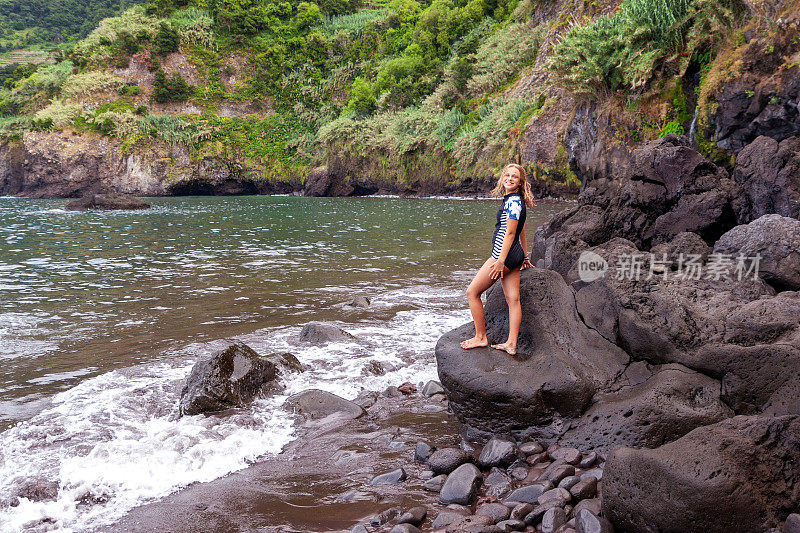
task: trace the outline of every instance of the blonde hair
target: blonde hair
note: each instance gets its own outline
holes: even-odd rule
[[[496,187],[490,192],[496,196],[505,196],[505,189],[503,183],[503,177],[507,169],[512,168],[517,169],[520,175],[520,181],[518,191],[526,205],[530,207],[530,206],[534,205],[534,197],[529,183],[527,179],[527,174],[522,166],[514,163],[510,163],[501,170]]]

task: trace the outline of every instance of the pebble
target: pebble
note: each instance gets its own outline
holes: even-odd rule
[[[526,524],[531,525],[536,525],[540,520],[544,514],[547,510],[553,507],[557,507],[556,502],[551,502],[544,505],[539,505],[534,508],[529,514],[525,516],[524,520]]]
[[[521,531],[525,529],[526,525],[523,521],[514,519],[508,519],[500,522],[496,524],[504,533],[509,533],[515,531]]]
[[[800,514],[796,513],[791,513],[787,518],[784,524],[784,533],[800,533]]]
[[[568,464],[577,465],[581,458],[581,453],[578,449],[570,447],[563,447],[553,450],[552,452],[548,452],[548,456],[554,461],[560,460]]]
[[[399,397],[403,395],[403,393],[395,386],[389,386],[384,390],[383,395],[386,397]]]
[[[394,507],[387,509],[375,516],[370,520],[370,525],[373,527],[379,527],[387,523],[397,517],[401,514],[401,509],[398,507]]]
[[[532,466],[538,465],[547,462],[547,456],[545,452],[542,452],[537,454],[531,455],[526,458],[526,462]]]
[[[600,468],[595,468],[590,470],[589,470],[581,474],[581,478],[583,479],[588,477],[591,476],[595,477],[598,481],[602,480],[602,476],[603,470]]]
[[[588,469],[594,464],[597,459],[597,452],[590,452],[583,457],[579,463],[579,467],[582,469]]]
[[[435,474],[449,474],[463,464],[470,462],[471,456],[466,452],[457,448],[444,448],[436,450],[432,453],[428,460],[428,464]]]
[[[597,516],[587,509],[581,509],[576,515],[575,525],[576,525],[576,533],[613,533],[613,528],[609,522],[605,519]]]
[[[562,507],[568,503],[572,498],[570,492],[562,488],[554,488],[542,494],[536,501],[541,505],[546,505],[554,501],[558,507]]]
[[[373,478],[370,483],[371,486],[378,486],[393,485],[399,483],[407,478],[406,472],[403,468],[399,468],[390,472],[379,475]]]
[[[406,382],[397,387],[398,391],[405,395],[409,395],[417,393],[417,387],[410,382]]]
[[[483,483],[488,486],[486,493],[489,496],[501,497],[510,492],[512,488],[511,480],[509,478],[504,472],[495,467],[491,471]]]
[[[350,530],[350,533],[369,533],[368,529],[363,525],[359,524],[355,526]]]
[[[452,522],[446,527],[446,532],[460,533],[465,532],[478,531],[488,533],[490,530],[485,526],[494,526],[494,524],[489,517],[472,515],[470,516],[463,516]]]
[[[601,513],[601,502],[599,498],[592,498],[590,499],[585,499],[577,503],[572,511],[572,517],[576,516],[579,511],[583,509],[586,509],[592,512],[593,514],[598,515]]]
[[[430,492],[440,492],[440,491],[446,480],[447,476],[443,474],[433,477],[426,481],[423,485],[423,489]]]
[[[575,470],[574,466],[557,461],[546,468],[537,479],[537,481],[544,480],[549,480],[556,486],[563,478],[570,476],[575,475]]]
[[[418,478],[418,479],[423,480],[423,481],[432,479],[434,476],[434,474],[432,470],[424,470],[419,473]]]
[[[422,389],[422,394],[427,397],[430,397],[436,394],[445,394],[445,390],[440,383],[434,380],[429,380]]]
[[[477,462],[484,468],[496,466],[509,466],[516,458],[516,451],[514,443],[507,440],[492,437],[486,444],[482,450]]]
[[[598,480],[593,476],[583,477],[580,482],[579,482],[569,489],[570,494],[576,499],[580,500],[593,497],[596,493]]]
[[[537,442],[533,441],[529,441],[524,443],[519,447],[519,451],[526,456],[532,455],[539,454],[543,451],[543,447]]]
[[[413,525],[408,523],[402,523],[394,526],[390,531],[390,533],[420,533],[419,529]]]
[[[510,518],[516,520],[523,520],[527,515],[533,511],[534,507],[531,503],[520,503],[512,509],[510,514]]]
[[[416,444],[415,449],[415,456],[414,460],[417,462],[423,463],[427,461],[430,457],[436,450],[436,447],[424,441],[421,441]]]
[[[487,503],[479,506],[476,510],[475,515],[486,516],[492,518],[492,523],[496,524],[496,523],[509,518],[510,510],[504,505],[500,503]]]
[[[426,508],[422,506],[415,506],[410,509],[401,515],[398,519],[399,524],[407,523],[416,526],[420,525],[424,520],[427,514]]]
[[[453,503],[468,505],[472,502],[483,479],[480,470],[472,464],[463,464],[454,470],[447,478],[440,492],[439,498],[441,502],[446,504]]]
[[[439,513],[432,523],[432,529],[440,529],[445,527],[451,524],[465,515],[452,511],[444,510]]]
[[[520,481],[524,480],[528,476],[529,470],[526,463],[522,461],[517,461],[511,465],[510,465],[507,471],[512,477]]]
[[[558,487],[563,488],[569,490],[581,480],[580,476],[574,475],[572,476],[568,476],[563,479],[558,483]]]
[[[564,509],[558,507],[554,507],[547,510],[542,517],[541,528],[542,533],[553,533],[564,524],[568,521]]]
[[[541,482],[536,482],[532,484],[520,487],[512,492],[506,499],[523,503],[536,503],[538,498],[545,492],[553,488],[553,484],[548,479]]]

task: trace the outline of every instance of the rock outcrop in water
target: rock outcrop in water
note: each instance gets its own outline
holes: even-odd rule
[[[193,368],[182,391],[179,410],[181,415],[193,415],[224,410],[234,407],[241,407],[251,402],[278,377],[278,367],[273,361],[262,358],[247,345],[236,343],[208,358],[198,361]]]
[[[65,206],[66,210],[74,211],[97,210],[131,210],[146,209],[150,208],[150,204],[130,195],[114,193],[108,194],[96,194],[90,193],[85,195],[81,198],[70,202]]]
[[[576,207],[560,213],[536,231],[532,257],[538,268],[521,273],[522,325],[516,358],[490,349],[462,350],[458,343],[474,333],[471,323],[444,335],[435,348],[440,376],[454,411],[474,435],[504,434],[611,452],[606,468],[604,511],[622,531],[700,530],[707,531],[761,531],[782,521],[800,504],[800,472],[796,456],[800,408],[800,232],[794,188],[797,137],[777,142],[761,138],[741,152],[748,157],[729,174],[694,151],[686,138],[669,136],[607,161],[608,173],[587,182]],[[509,315],[500,285],[487,292],[486,313],[489,342],[506,339]],[[578,261],[582,253],[591,251],[604,259],[607,269],[603,277],[586,276]],[[783,151],[781,157],[770,161],[760,156],[760,145]],[[731,509],[729,519],[717,516]]]

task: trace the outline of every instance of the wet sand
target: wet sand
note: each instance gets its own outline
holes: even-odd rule
[[[445,507],[437,503],[438,494],[424,491],[418,474],[426,468],[414,462],[414,446],[420,440],[426,440],[439,446],[457,445],[461,440],[459,423],[446,411],[446,403],[439,394],[430,399],[416,393],[411,396],[390,398],[380,397],[374,405],[367,408],[368,414],[356,420],[334,422],[321,427],[307,427],[302,436],[285,447],[279,455],[265,459],[244,470],[210,482],[194,484],[159,501],[135,508],[118,522],[99,531],[122,532],[168,531],[177,533],[253,531],[276,532],[349,531],[356,523],[363,523],[376,514],[392,507],[407,509],[415,505],[425,505],[430,513],[421,527],[428,528],[438,509]],[[403,466],[408,475],[408,480],[392,486],[372,487],[368,484],[374,476]]]

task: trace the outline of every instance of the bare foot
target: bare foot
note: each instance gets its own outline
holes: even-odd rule
[[[506,342],[507,343],[492,345],[491,348],[499,350],[504,351],[512,356],[516,354],[516,346]]]
[[[477,336],[470,339],[461,342],[460,344],[463,349],[469,349],[479,347],[484,347],[488,346],[488,339],[485,337],[479,337]]]

